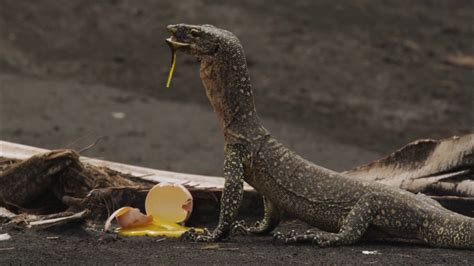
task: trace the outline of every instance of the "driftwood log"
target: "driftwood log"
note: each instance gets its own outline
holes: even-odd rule
[[[81,162],[79,154],[72,150],[55,150],[48,152],[40,153],[24,160],[5,158],[0,158],[0,224],[6,222],[23,223],[30,227],[47,227],[51,225],[83,219],[89,221],[91,225],[102,222],[115,210],[123,206],[130,206],[139,208],[144,212],[144,204],[146,196],[149,190],[156,182],[147,181],[145,176],[138,177],[116,171],[106,167],[93,165]],[[221,187],[208,188],[196,187],[191,183],[183,185],[192,193],[194,200],[194,210],[190,220],[191,224],[214,221],[218,216],[218,210]],[[244,214],[254,214],[263,206],[257,193],[248,192],[247,197],[243,204]]]
[[[37,154],[25,160],[10,158],[0,158],[0,222],[12,221],[23,222],[32,227],[43,227],[67,221],[85,220],[90,221],[102,221],[117,208],[127,205],[143,209],[144,200],[147,192],[156,182],[150,182],[144,177],[138,177],[112,170],[106,167],[96,166],[81,162],[79,154],[72,150],[55,150],[48,152]],[[409,144],[384,158],[343,173],[353,178],[378,182],[408,190],[415,193],[424,193],[439,201],[446,207],[470,216],[474,216],[474,134],[440,140],[419,140]],[[217,218],[218,201],[222,188],[218,186],[212,189],[206,189],[184,184],[193,193],[195,209],[191,218],[192,223],[210,221]],[[255,214],[262,209],[262,203],[255,191],[247,189],[242,211],[248,214]]]

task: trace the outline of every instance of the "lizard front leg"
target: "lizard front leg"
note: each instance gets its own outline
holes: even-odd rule
[[[281,211],[267,198],[263,196],[264,206],[264,216],[262,220],[257,222],[252,226],[248,227],[243,220],[235,223],[232,229],[233,233],[253,234],[260,235],[265,235],[273,231],[277,227],[280,222],[281,218]]]
[[[244,161],[248,158],[244,147],[239,144],[228,144],[225,148],[224,174],[225,180],[224,188],[221,199],[219,222],[214,231],[208,235],[196,235],[194,231],[189,231],[184,234],[183,238],[199,242],[209,242],[218,241],[228,237],[230,233],[232,223],[234,222],[243,197],[244,167]]]

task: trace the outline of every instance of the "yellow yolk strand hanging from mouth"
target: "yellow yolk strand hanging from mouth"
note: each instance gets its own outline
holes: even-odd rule
[[[175,68],[176,62],[176,50],[174,46],[170,45],[171,51],[172,51],[171,60],[171,65],[167,80],[166,84],[166,88],[170,88],[170,85],[173,73]]]
[[[170,48],[172,53],[171,56],[171,65],[168,77],[166,84],[166,88],[169,88],[176,63],[176,53],[178,49],[187,48],[185,47],[190,47],[190,44],[181,42],[176,40],[177,39],[173,36],[169,37],[171,38],[166,39],[166,43],[168,44]]]

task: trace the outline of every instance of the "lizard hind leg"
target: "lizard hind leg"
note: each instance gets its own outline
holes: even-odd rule
[[[239,221],[234,224],[232,230],[232,234],[242,234],[246,235],[250,234],[257,235],[266,235],[270,233],[276,227],[277,227],[280,222],[281,216],[281,211],[267,198],[263,196],[264,208],[264,216],[262,220],[257,222],[252,226],[247,226],[245,221]]]
[[[309,242],[317,244],[322,247],[353,244],[359,240],[364,234],[369,226],[373,221],[382,206],[383,196],[376,193],[371,193],[365,195],[359,199],[348,214],[344,219],[341,227],[338,233],[333,233],[321,231],[313,232],[312,230],[302,234],[298,234],[291,232],[287,235],[283,235],[277,232],[274,236],[276,240],[280,240],[286,243],[307,243]]]

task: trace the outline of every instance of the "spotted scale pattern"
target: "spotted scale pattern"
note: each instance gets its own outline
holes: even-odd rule
[[[241,203],[243,195],[244,169],[244,164],[248,157],[246,150],[241,144],[228,144],[225,148],[224,175],[225,179],[224,189],[221,197],[219,221],[217,228],[210,234],[204,235],[197,235],[192,231],[187,233],[184,237],[200,242],[210,242],[220,240],[228,237],[230,233]]]
[[[216,241],[228,236],[242,197],[243,179],[252,186],[265,197],[267,207],[263,222],[254,231],[264,233],[270,232],[277,224],[276,213],[283,211],[324,231],[316,233],[310,232],[302,234],[292,233],[290,235],[276,234],[277,238],[287,242],[313,242],[323,246],[351,244],[359,240],[368,229],[388,234],[393,236],[420,240],[432,246],[474,249],[474,219],[451,212],[429,199],[403,190],[375,183],[358,181],[312,163],[302,158],[279,143],[261,124],[255,109],[250,79],[243,48],[237,37],[230,32],[210,25],[193,25],[180,24],[167,26],[179,42],[189,44],[186,51],[198,58],[201,63],[200,75],[209,100],[218,118],[227,145],[224,172],[226,179],[222,201],[219,224],[212,234],[190,238],[199,241]]]

